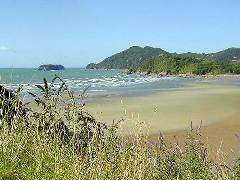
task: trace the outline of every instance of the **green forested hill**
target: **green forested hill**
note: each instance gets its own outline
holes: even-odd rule
[[[177,74],[194,74],[198,75],[213,74],[222,74],[229,73],[240,74],[240,64],[235,62],[229,61],[219,61],[206,59],[192,56],[191,57],[179,56],[175,54],[176,55],[164,55],[156,56],[150,60],[147,61],[141,65],[140,65],[131,70],[135,72],[157,73],[172,74],[172,75]]]
[[[230,48],[226,49],[222,51],[214,53],[211,53],[206,56],[209,58],[210,60],[210,58],[214,60],[223,61],[227,61],[225,60],[232,61],[240,61],[240,48]]]
[[[205,59],[218,61],[225,62],[231,61],[232,62],[240,62],[240,48],[230,48],[219,52],[206,54],[204,53],[195,53],[189,52],[180,54],[174,53],[170,53],[159,48],[155,48],[147,46],[143,48],[138,46],[133,46],[126,50],[111,56],[107,58],[101,62],[96,64],[92,63],[91,63],[85,68],[90,69],[126,69],[135,68],[140,65],[150,60],[151,59],[160,55],[171,55],[175,57],[183,58],[188,58]]]
[[[135,67],[139,65],[147,60],[152,58],[155,56],[162,54],[167,54],[169,53],[159,48],[154,48],[147,46],[143,48],[138,46],[133,46],[126,50],[116,54],[107,58],[101,62],[97,64],[92,63],[87,66],[86,68],[89,69],[94,69],[92,68],[101,69],[126,69]]]
[[[206,53],[199,54],[201,53],[193,53],[189,52],[180,54],[177,54],[181,57],[191,57],[202,58],[214,60],[221,61],[240,61],[240,48],[227,48],[229,49],[225,49],[225,50],[213,53],[205,54]]]

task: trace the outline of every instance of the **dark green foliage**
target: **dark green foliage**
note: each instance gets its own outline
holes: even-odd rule
[[[161,73],[163,72],[167,74],[177,74],[182,72],[180,71],[187,71],[186,67],[187,68],[191,68],[189,67],[200,60],[192,58],[181,58],[176,56],[168,55],[162,55],[155,57],[152,59],[143,64],[136,68],[137,71],[152,73]]]
[[[222,51],[214,53],[211,53],[206,56],[214,60],[223,61],[240,61],[240,48],[230,48],[226,49]]]
[[[147,74],[152,73],[161,73],[174,75],[177,74],[192,74],[199,75],[214,74],[212,75],[219,74],[223,74],[230,73],[239,74],[240,72],[240,66],[238,63],[229,61],[218,61],[203,59],[195,57],[189,57],[174,55],[161,55],[155,57],[139,66],[135,68],[135,73],[136,71],[141,72],[146,72]]]
[[[178,54],[178,56],[183,57],[192,57],[204,59],[209,59],[219,61],[240,61],[240,48],[230,48],[214,53],[208,53],[210,54],[202,53],[193,53],[189,52],[180,54]]]
[[[137,66],[149,59],[160,54],[168,54],[167,52],[159,48],[155,48],[149,47],[147,46],[143,48],[138,46],[133,46],[126,50],[116,54],[112,56],[107,58],[101,62],[97,64],[93,64],[93,63],[90,64],[85,68],[90,69],[126,69]]]
[[[238,63],[234,63],[236,64],[232,64],[230,68],[231,68],[232,73],[236,74],[240,74],[240,64]]]
[[[195,67],[192,72],[194,74],[198,75],[213,74],[218,74],[225,71],[221,68],[220,63],[219,63],[215,61],[211,61],[207,60],[204,61],[203,61],[195,65]]]
[[[96,69],[97,68],[97,64],[93,63],[89,63],[91,64],[88,64],[86,68],[89,69]]]
[[[116,54],[108,58],[97,64],[91,63],[85,68],[90,69],[124,69],[135,68],[140,65],[147,62],[154,57],[161,55],[171,55],[177,57],[175,56],[182,58],[199,59],[203,59],[214,60],[224,62],[236,62],[240,61],[240,48],[230,48],[219,52],[206,54],[204,53],[195,53],[189,52],[180,54],[174,53],[170,53],[159,48],[154,48],[147,46],[143,48],[136,46],[134,46],[126,50]]]

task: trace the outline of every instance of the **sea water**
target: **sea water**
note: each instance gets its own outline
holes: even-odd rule
[[[148,76],[137,74],[131,74],[129,75],[119,70],[92,70],[77,68],[69,68],[65,70],[61,71],[39,71],[35,69],[20,68],[6,69],[0,69],[0,84],[10,89],[17,89],[21,85],[23,89],[23,92],[33,91],[37,91],[36,84],[43,85],[43,78],[45,78],[50,82],[54,77],[56,75],[62,78],[66,83],[69,88],[77,93],[81,93],[86,87],[90,86],[87,92],[91,95],[115,94],[136,95],[143,93],[150,93],[154,91],[164,90],[186,86],[190,83],[197,80],[196,78],[192,79],[187,79],[175,77],[168,77]]]

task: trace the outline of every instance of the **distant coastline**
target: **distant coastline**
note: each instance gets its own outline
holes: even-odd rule
[[[235,63],[239,63],[240,61],[240,48],[229,48],[221,51],[209,53],[196,53],[192,52],[180,53],[175,53],[169,52],[160,48],[156,48],[148,46],[145,47],[133,46],[125,50],[112,55],[109,57],[98,63],[91,63],[86,66],[87,69],[129,69],[138,67],[144,64],[145,64],[153,59],[160,59],[159,57],[163,57],[161,59],[168,59],[168,62],[172,60],[173,59],[184,59],[188,58],[194,60],[190,63],[200,62],[204,60],[220,62],[223,63],[228,62]]]
[[[134,73],[130,73],[131,74],[138,74],[144,76],[156,76],[160,78],[161,77],[176,77],[189,79],[192,78],[200,78],[212,80],[240,80],[240,74],[228,74],[230,73],[222,74],[205,74],[201,75],[193,74],[185,73],[187,74],[174,74],[160,73],[156,73],[140,72],[132,72]],[[129,73],[127,69],[126,71],[125,69],[125,73],[128,74],[130,74]]]

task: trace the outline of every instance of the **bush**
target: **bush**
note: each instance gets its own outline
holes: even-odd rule
[[[203,140],[201,134],[201,129],[191,129],[187,135],[184,148],[175,142],[168,142],[161,134],[158,141],[150,141],[148,136],[141,133],[141,126],[137,127],[140,131],[129,139],[118,135],[118,126],[120,121],[108,126],[98,122],[83,109],[85,105],[82,101],[84,93],[77,97],[71,92],[60,78],[56,77],[50,84],[44,79],[44,86],[38,86],[41,92],[40,94],[31,94],[37,104],[36,108],[31,106],[26,115],[15,113],[10,127],[3,117],[0,133],[0,177],[3,179],[184,179],[238,179],[240,166],[237,164],[232,168],[224,166],[222,164],[211,161],[208,155],[208,149]],[[62,83],[60,88],[55,88],[54,83],[57,79]]]

